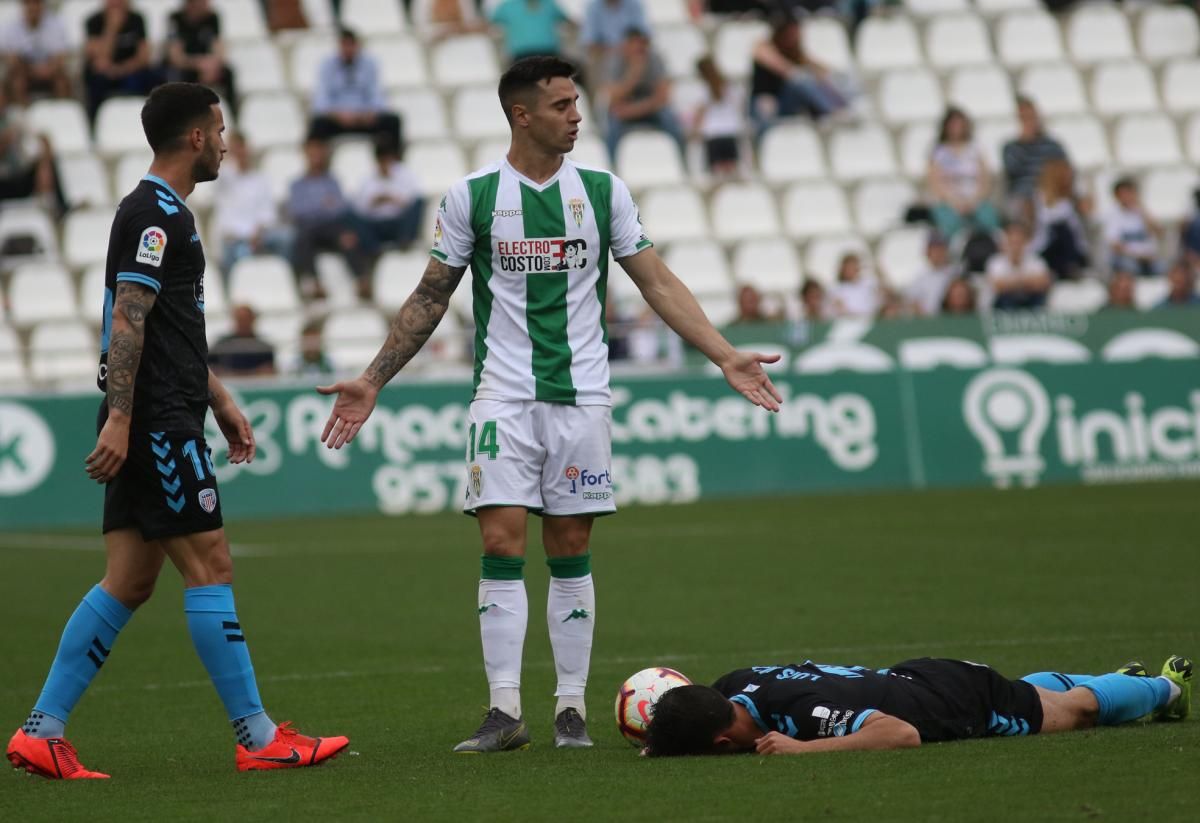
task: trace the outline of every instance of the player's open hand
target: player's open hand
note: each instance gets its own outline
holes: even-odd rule
[[[776,363],[780,358],[780,354],[769,355],[753,352],[742,352],[738,351],[726,362],[721,365],[722,372],[731,387],[756,405],[773,412],[778,411],[783,398],[763,369],[762,364]]]
[[[337,399],[321,436],[321,440],[328,448],[339,449],[353,440],[374,409],[378,392],[375,386],[360,376],[354,380],[338,382],[331,386],[319,386],[315,389],[322,395],[337,395]]]
[[[256,447],[253,430],[247,418],[237,406],[231,398],[213,410],[214,417],[227,443],[228,459],[230,464],[251,463],[256,455]]]
[[[98,437],[96,446],[85,460],[85,468],[89,477],[99,483],[107,483],[115,478],[126,460],[129,440],[129,423],[127,417],[122,418],[110,413]]]
[[[755,747],[758,754],[766,755],[783,754],[798,754],[804,751],[803,742],[773,731],[755,740]]]

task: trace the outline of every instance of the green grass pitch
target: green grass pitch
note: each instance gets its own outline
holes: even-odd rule
[[[294,719],[304,732],[349,734],[353,753],[316,770],[250,774],[234,772],[232,734],[186,634],[178,576],[167,568],[155,597],[131,622],[68,727],[86,765],[112,773],[113,781],[58,784],[11,772],[0,776],[0,820],[739,820],[1196,820],[1200,801],[1200,723],[1156,724],[1055,736],[952,743],[899,752],[645,761],[617,734],[611,714],[615,690],[625,676],[646,665],[667,664],[705,682],[734,667],[804,659],[881,666],[924,653],[990,662],[1011,677],[1037,670],[1104,672],[1138,655],[1157,667],[1169,652],[1200,655],[1195,600],[1200,568],[1196,522],[1198,484],[1189,484],[792,498],[628,510],[599,522],[592,542],[599,603],[589,703],[595,750],[558,752],[552,748],[553,666],[544,621],[546,570],[537,547],[527,568],[531,615],[525,654],[524,707],[535,741],[530,751],[485,757],[453,756],[449,748],[476,727],[486,701],[475,604],[478,552],[474,522],[459,515],[398,519],[375,517],[231,524],[238,602],[267,707],[276,720]],[[36,695],[66,617],[103,569],[98,536],[73,534],[0,535],[0,713],[5,737],[19,725]]]

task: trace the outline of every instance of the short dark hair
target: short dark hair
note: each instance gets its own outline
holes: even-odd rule
[[[713,754],[719,751],[714,741],[718,734],[733,725],[735,718],[732,703],[713,687],[697,685],[676,687],[664,693],[654,706],[646,738],[647,755],[654,757]]]
[[[1113,184],[1112,191],[1114,195],[1118,194],[1124,188],[1137,189],[1137,184],[1134,178],[1129,176],[1123,176],[1115,180]]]
[[[141,110],[141,121],[149,146],[156,154],[164,150],[169,150],[192,129],[202,124],[206,124],[211,116],[211,106],[220,104],[220,99],[213,90],[201,84],[181,82],[172,82],[159,86],[152,91]]]
[[[346,26],[343,26],[338,29],[339,40],[348,40],[358,43],[359,38],[355,30]]]
[[[542,81],[560,77],[573,79],[577,72],[576,67],[571,63],[561,58],[553,56],[531,56],[516,61],[505,71],[500,80],[498,88],[498,94],[507,121],[512,122],[512,106],[517,102],[517,98],[537,89]]]

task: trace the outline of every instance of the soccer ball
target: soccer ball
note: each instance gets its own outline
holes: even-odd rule
[[[667,667],[655,667],[642,670],[628,678],[619,689],[615,705],[616,722],[620,733],[632,744],[639,747],[645,744],[646,729],[650,722],[653,706],[664,693],[679,686],[690,685],[691,681],[681,673]]]

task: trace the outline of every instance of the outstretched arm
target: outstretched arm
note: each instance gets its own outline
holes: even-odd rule
[[[829,751],[878,750],[916,747],[921,744],[920,734],[914,726],[896,717],[876,711],[864,720],[861,728],[855,733],[841,737],[832,737],[809,741],[797,740],[777,732],[771,732],[756,741],[756,749],[759,754],[800,754]]]
[[[721,369],[730,385],[750,401],[771,411],[778,411],[782,397],[764,372],[761,364],[777,362],[779,356],[737,351],[711,323],[692,294],[651,247],[618,261],[638,287],[646,301],[671,329]]]
[[[322,394],[339,395],[320,439],[330,448],[339,448],[352,441],[373,410],[379,390],[397,374],[423,346],[447,311],[450,298],[465,272],[465,267],[453,267],[431,256],[421,281],[392,320],[389,336],[371,363],[359,378],[316,389]]]

